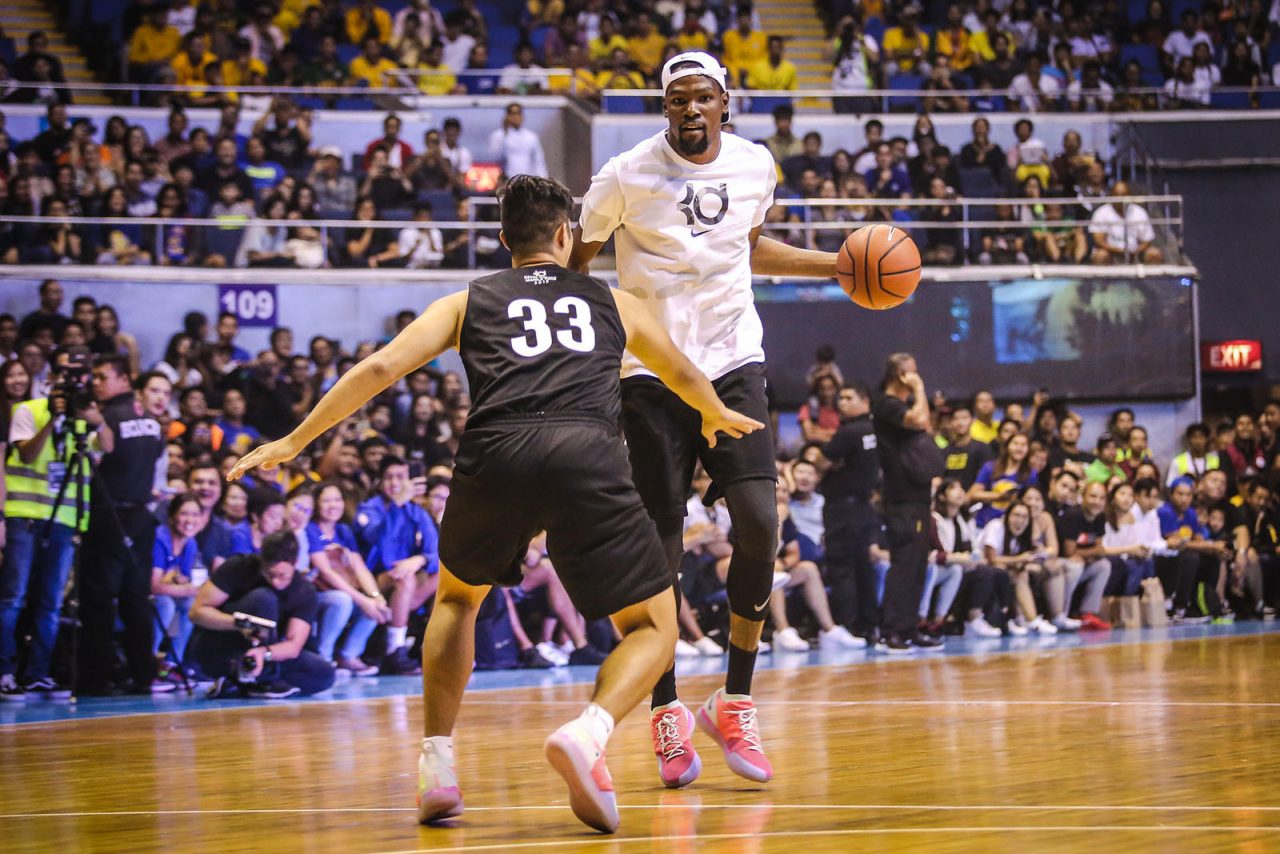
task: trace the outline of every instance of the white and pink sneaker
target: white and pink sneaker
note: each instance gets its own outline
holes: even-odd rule
[[[549,736],[544,745],[545,755],[552,766],[565,780],[569,787],[570,805],[575,815],[585,824],[604,833],[613,833],[618,829],[620,821],[613,784],[606,766],[604,748],[578,719],[566,724]]]
[[[669,704],[653,709],[651,713],[651,734],[662,783],[669,788],[678,788],[686,786],[695,781],[701,772],[701,760],[691,742],[694,725],[694,714],[680,702],[676,700]]]
[[[418,765],[417,809],[419,823],[426,824],[459,816],[463,811],[463,800],[458,784],[451,740],[424,738]]]
[[[698,727],[720,745],[730,769],[744,778],[761,783],[769,781],[773,774],[771,765],[765,755],[759,733],[756,708],[750,697],[726,694],[722,687],[700,708],[696,716]]]

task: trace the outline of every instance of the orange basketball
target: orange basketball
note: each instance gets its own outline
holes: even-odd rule
[[[921,258],[917,246],[905,230],[886,224],[873,224],[859,229],[848,236],[838,253],[836,262],[837,278],[842,288],[856,304],[867,309],[880,310],[894,308],[907,300],[917,287],[921,276]]]

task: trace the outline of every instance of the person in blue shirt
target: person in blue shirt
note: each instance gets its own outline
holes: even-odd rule
[[[978,528],[983,528],[992,520],[1003,515],[1021,489],[1035,482],[1039,472],[1031,467],[1029,438],[1024,434],[1015,432],[1005,443],[996,459],[985,463],[981,468],[967,494],[967,500],[972,503],[981,502],[982,506],[978,512],[975,520]]]
[[[870,196],[878,198],[909,198],[911,194],[911,183],[907,170],[893,163],[893,150],[889,143],[883,142],[876,148],[875,167],[865,173],[864,177]]]
[[[207,578],[207,568],[201,578],[194,577],[193,572],[201,562],[196,537],[203,525],[204,511],[199,497],[191,492],[173,498],[169,505],[166,524],[157,528],[152,560],[151,589],[154,604],[160,623],[156,630],[155,649],[158,650],[163,636],[160,627],[167,632],[176,620],[176,634],[174,638],[174,649],[178,657],[183,657],[192,629],[188,614],[197,589]]]
[[[222,447],[232,450],[243,457],[262,437],[261,433],[253,426],[245,423],[246,403],[243,392],[238,389],[228,389],[224,395],[222,403],[222,415],[215,424],[222,432]]]
[[[277,491],[267,487],[259,487],[250,494],[248,503],[249,527],[233,527],[230,550],[230,555],[247,554],[257,554],[261,549],[262,543],[268,535],[285,529],[285,501],[283,496]]]
[[[354,676],[371,676],[379,673],[379,668],[366,663],[360,657],[373,630],[390,619],[391,609],[360,553],[354,530],[343,519],[346,511],[345,496],[338,482],[328,481],[314,491],[315,510],[313,519],[306,529],[308,555],[322,596],[341,597],[346,604],[345,615],[336,608],[330,620],[322,611],[317,632],[317,652],[327,659],[333,659],[335,645],[355,610],[359,609],[336,658],[337,668],[346,670]]]
[[[252,183],[255,197],[260,198],[277,186],[287,173],[281,164],[266,159],[266,149],[260,137],[252,136],[247,141],[245,147],[245,159],[238,164]]]
[[[1169,500],[1157,510],[1161,534],[1173,555],[1157,559],[1157,572],[1160,578],[1172,580],[1173,623],[1205,622],[1224,615],[1225,610],[1216,590],[1221,558],[1225,551],[1225,543],[1211,541],[1193,506],[1193,481],[1187,476],[1175,481],[1170,489]],[[1188,617],[1187,612],[1198,590],[1204,591],[1200,604],[1201,615]]]
[[[407,630],[409,614],[435,593],[439,567],[437,530],[426,511],[414,502],[415,497],[425,494],[425,479],[411,479],[408,465],[402,458],[389,454],[381,461],[379,493],[358,506],[355,526],[365,563],[375,575],[379,589],[388,599],[392,611],[387,632],[387,655],[380,671],[385,675],[417,675],[422,668],[407,655]]]

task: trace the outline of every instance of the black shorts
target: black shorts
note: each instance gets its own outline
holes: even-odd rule
[[[752,479],[776,480],[775,451],[767,400],[763,363],[750,363],[711,382],[725,405],[765,424],[766,428],[738,439],[719,436],[716,448],[709,448],[701,433],[701,416],[656,378],[641,375],[622,380],[623,424],[637,488],[648,510],[656,520],[682,519],[686,513],[686,503],[696,461],[700,460],[714,484],[708,498],[716,496],[732,483]]]
[[[442,521],[439,551],[442,565],[466,584],[516,586],[522,581],[522,567],[530,540],[546,530],[549,558],[574,605],[588,620],[605,617],[669,589],[671,582],[660,540],[633,484],[625,445],[608,423],[576,419],[509,422],[465,431],[458,450],[451,492]]]

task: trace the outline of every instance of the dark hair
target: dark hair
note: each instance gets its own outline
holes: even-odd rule
[[[1136,494],[1142,494],[1149,493],[1150,491],[1159,489],[1159,485],[1156,480],[1149,478],[1140,478],[1133,483],[1133,488]]]
[[[1030,508],[1019,497],[1013,501],[1005,511],[1004,518],[1003,554],[1007,556],[1021,554],[1032,550],[1032,542],[1034,523]],[[1028,523],[1021,535],[1014,535],[1008,522],[1010,516],[1017,507],[1026,508],[1028,515]]]
[[[279,531],[264,538],[261,548],[260,554],[263,564],[268,567],[280,563],[295,564],[297,560],[299,544],[295,534],[290,531]]]
[[[192,394],[198,393],[207,398],[204,388],[201,386],[191,386],[183,389],[179,395],[179,404],[185,404],[186,402]]]
[[[285,502],[280,493],[268,487],[261,487],[252,491],[249,496],[247,510],[250,517],[260,517],[270,508],[277,505],[283,506]]]
[[[73,308],[77,308],[82,305],[88,304],[94,306],[95,310],[99,307],[96,301],[92,296],[84,295],[80,295],[75,298],[73,302]]]
[[[285,497],[287,502],[299,497],[305,497],[309,496],[314,498],[316,493],[314,484],[307,482],[303,482],[288,492]]]
[[[555,180],[528,175],[516,175],[500,192],[502,233],[513,255],[528,254],[547,247],[560,225],[570,221],[573,207],[572,195],[564,185]]]
[[[772,115],[775,120],[782,119],[794,119],[794,108],[789,104],[781,104],[774,107]]]
[[[134,382],[134,388],[139,391],[145,388],[152,378],[161,378],[172,385],[172,381],[164,374],[158,371],[151,370],[139,375]],[[99,363],[103,361],[100,358]]]
[[[933,510],[945,516],[945,492],[953,485],[960,485],[963,489],[963,484],[956,478],[949,477],[941,480],[934,495]],[[968,516],[968,508],[966,504],[962,504],[959,510],[959,516],[967,520]]]
[[[1134,411],[1128,407],[1120,407],[1113,410],[1110,414],[1108,420],[1108,427],[1114,426],[1114,425],[1121,414],[1128,414],[1132,419],[1134,416]]]
[[[852,390],[861,398],[865,400],[870,400],[871,396],[871,392],[867,384],[859,380],[852,380],[847,382],[843,385],[842,390]]]
[[[187,492],[174,496],[170,501],[167,510],[167,517],[170,522],[175,521],[180,510],[183,505],[189,503],[194,503],[203,512],[203,507],[198,496],[191,492]]]
[[[176,368],[178,359],[178,349],[180,341],[185,337],[189,341],[193,340],[191,335],[184,331],[173,334],[170,338],[167,344],[163,361]]]
[[[404,458],[388,452],[382,459],[379,469],[379,477],[385,476],[386,472],[392,467],[399,466],[407,466],[408,464]]]
[[[1126,487],[1135,488],[1126,481],[1115,485],[1108,490],[1107,503],[1105,513],[1107,521],[1112,527],[1118,529],[1118,523],[1119,517],[1114,508],[1114,500],[1120,489]]]
[[[292,334],[292,328],[284,326],[280,326],[272,329],[269,338],[270,345],[274,346],[279,337],[286,333]]]
[[[442,129],[446,129],[453,127],[461,129],[460,121],[455,117],[447,117],[442,124]]]
[[[378,436],[372,436],[359,442],[358,447],[359,454],[362,455],[369,449],[378,447],[387,448],[389,447],[388,443],[382,438]]]
[[[95,368],[108,367],[112,368],[117,375],[132,379],[132,371],[128,357],[123,354],[115,353],[110,354],[103,354],[97,358],[94,364]]]
[[[884,376],[881,385],[881,390],[886,389],[891,382],[896,381],[901,374],[903,365],[909,360],[913,360],[915,356],[906,352],[898,352],[890,355],[886,360]]]

